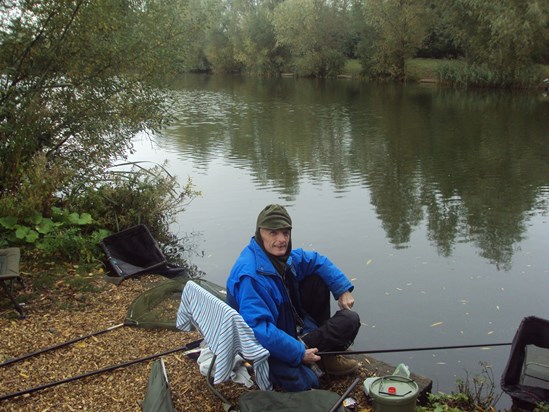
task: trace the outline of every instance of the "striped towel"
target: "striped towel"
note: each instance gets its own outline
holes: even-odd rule
[[[253,365],[256,382],[261,390],[271,390],[272,386],[269,380],[268,351],[260,345],[254,335],[252,330],[246,323],[239,313],[222,301],[192,281],[188,281],[182,293],[181,300],[177,315],[176,328],[186,331],[191,330],[191,324],[195,325],[202,335],[213,353],[217,356],[215,364],[214,385],[230,379],[231,372],[233,367],[235,356],[239,354],[246,360],[253,361]]]

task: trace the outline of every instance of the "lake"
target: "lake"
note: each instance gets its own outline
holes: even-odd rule
[[[353,349],[367,350],[510,343],[522,318],[530,314],[549,319],[549,101],[536,93],[500,91],[468,91],[439,88],[432,85],[375,85],[347,80],[271,79],[186,75],[172,85],[179,95],[177,121],[159,137],[136,136],[133,160],[168,161],[167,169],[184,183],[190,177],[202,196],[195,199],[178,219],[173,232],[189,238],[188,259],[205,272],[208,279],[223,286],[233,263],[254,232],[257,215],[267,203],[285,204],[293,220],[293,246],[317,250],[338,265],[354,283],[355,308],[363,323]],[[454,391],[456,378],[466,379],[482,372],[482,362],[489,366],[497,386],[511,346],[408,352],[374,355],[390,364],[406,363],[411,371],[433,379],[433,391]],[[511,402],[505,395],[497,405],[504,410]]]

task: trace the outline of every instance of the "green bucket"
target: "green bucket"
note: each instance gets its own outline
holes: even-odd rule
[[[373,408],[375,412],[414,412],[416,409],[416,403],[419,392],[418,384],[410,379],[402,376],[392,375],[379,378],[372,382],[369,393],[373,401]]]

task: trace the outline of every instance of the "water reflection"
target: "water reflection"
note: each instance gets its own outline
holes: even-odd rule
[[[248,170],[258,188],[271,188],[290,201],[298,195],[304,182],[314,185],[330,184],[336,198],[358,186],[368,188],[371,202],[391,244],[397,248],[408,248],[413,231],[423,222],[427,229],[427,237],[441,256],[449,257],[458,242],[474,243],[482,256],[499,269],[510,270],[514,249],[522,239],[531,216],[547,212],[549,201],[549,150],[547,104],[532,96],[493,92],[465,92],[418,86],[399,87],[366,85],[354,82],[283,79],[258,81],[240,78],[188,76],[172,86],[180,92],[178,120],[166,133],[160,144],[182,154],[198,168],[206,170],[211,162],[220,158],[234,166]]]

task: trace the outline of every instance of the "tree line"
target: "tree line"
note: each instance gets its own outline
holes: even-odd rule
[[[486,76],[485,82],[507,86],[530,81],[536,64],[549,64],[549,5],[546,1],[528,0],[504,0],[495,2],[486,0],[239,0],[193,0],[191,10],[202,18],[199,39],[194,45],[194,54],[188,62],[188,68],[224,72],[247,72],[265,75],[278,75],[284,72],[290,72],[300,76],[325,77],[340,74],[348,58],[360,61],[363,75],[368,78],[405,80],[405,62],[412,57],[419,57],[460,60],[456,70],[469,71]]]

